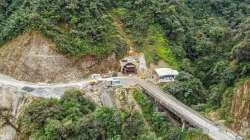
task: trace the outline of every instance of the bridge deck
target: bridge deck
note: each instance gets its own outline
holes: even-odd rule
[[[158,87],[154,85],[137,78],[119,77],[118,79],[125,81],[123,82],[128,81],[127,85],[131,84],[136,83],[146,90],[148,94],[156,100],[166,108],[191,124],[199,128],[200,128],[213,139],[216,140],[242,140],[242,138],[232,131],[226,128],[217,126],[215,124],[199,114],[199,113],[193,110],[179,101],[169,94],[165,93]],[[48,98],[57,98],[63,95],[64,88],[69,87],[82,87],[85,85],[87,85],[88,81],[83,81],[67,83],[67,84],[63,83],[59,84],[41,84],[24,82],[15,80],[15,79],[0,74],[0,86],[4,88],[4,85],[8,87],[8,85],[14,87],[18,89],[23,89],[23,87],[28,87],[33,89],[34,91],[28,94],[30,94],[34,96]],[[63,90],[59,93],[58,94],[58,90]],[[41,90],[44,90],[44,93],[41,93]],[[33,92],[37,90],[40,92]]]
[[[146,82],[135,77],[134,81],[141,87],[152,97],[162,105],[175,114],[186,121],[195,126],[202,129],[204,133],[208,135],[210,137],[215,140],[242,140],[242,138],[232,131],[226,128],[218,126],[212,122],[201,115],[197,112],[193,110],[189,107],[185,105],[169,94],[164,92],[158,87],[148,82]]]

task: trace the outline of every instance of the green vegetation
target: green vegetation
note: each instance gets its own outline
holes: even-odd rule
[[[133,95],[135,99],[138,103],[142,109],[144,117],[151,127],[153,132],[160,138],[157,139],[168,140],[209,140],[209,138],[207,136],[203,135],[201,131],[194,129],[190,130],[186,130],[182,131],[181,128],[178,128],[172,125],[168,119],[164,116],[162,116],[159,112],[155,112],[154,109],[155,106],[153,102],[145,97],[142,91],[140,90],[135,90],[133,93]]]
[[[119,52],[125,48],[122,41],[116,35],[115,27],[112,26],[112,18],[106,13],[116,5],[112,1],[90,0],[64,1],[55,0],[57,1],[39,0],[30,1],[14,0],[2,0],[0,4],[1,17],[0,24],[0,45],[24,32],[27,32],[33,30],[39,31],[54,41],[59,51],[76,57],[80,57],[86,55],[92,55],[98,57],[103,57],[112,53],[113,52]]]
[[[219,108],[220,118],[224,119],[225,120],[225,124],[228,125],[229,125],[233,122],[233,118],[228,114],[228,110],[231,110],[232,103],[231,105],[232,99],[234,95],[237,91],[241,87],[245,84],[246,81],[249,81],[249,77],[246,77],[241,79],[238,81],[234,83],[236,84],[231,87],[227,88],[223,95],[221,103],[221,106],[223,107]],[[237,97],[239,101],[243,101],[246,99],[242,99],[245,97]]]
[[[61,52],[76,57],[82,57],[88,55],[95,56],[100,59],[115,52],[120,57],[126,54],[128,43],[122,38],[114,24],[114,16],[121,21],[123,30],[137,50],[144,52],[148,63],[157,63],[161,58],[171,66],[183,72],[177,79],[177,81],[169,85],[164,85],[164,90],[168,91],[180,100],[187,104],[192,106],[201,111],[220,111],[222,116],[228,116],[228,109],[233,94],[233,90],[237,82],[246,77],[250,77],[250,66],[249,62],[250,58],[250,0],[118,0],[114,1],[110,0],[73,0],[69,1],[53,0],[34,0],[30,1],[18,0],[0,0],[0,45],[1,45],[21,34],[25,32],[34,31],[39,31],[56,43],[56,47]],[[60,129],[58,121],[48,120],[48,131],[51,124],[57,124]],[[145,113],[146,119],[155,118]],[[171,129],[167,124],[162,131]],[[162,136],[160,131],[155,130],[158,136]],[[50,101],[57,105],[59,101]],[[40,132],[36,132],[38,136]]]
[[[185,138],[185,140],[209,140],[211,139],[207,136],[203,134],[202,133],[200,130],[195,129],[191,131],[190,131]]]
[[[204,140],[208,138],[202,135],[200,131],[195,129],[182,131],[178,128],[174,127],[166,118],[159,113],[154,111],[152,101],[148,100],[140,90],[135,90],[133,95],[143,110],[143,114],[140,114],[133,110],[120,110],[109,108],[99,107],[91,101],[85,98],[83,92],[76,90],[70,90],[65,92],[64,96],[60,99],[37,99],[32,102],[19,117],[17,129],[20,130],[20,139],[23,140],[30,138],[37,140],[55,140],[62,139],[73,140],[77,139],[86,140],[96,139],[119,140],[190,140],[202,138]],[[142,116],[143,115],[146,120],[149,124],[149,130],[145,128],[145,123]]]
[[[168,120],[164,119],[166,118],[161,116],[158,113],[153,111],[153,109],[154,105],[153,105],[152,101],[148,100],[144,97],[144,95],[141,91],[137,90],[135,90],[133,94],[133,95],[135,99],[138,103],[142,109],[143,113],[143,114],[145,118],[150,124],[157,135],[157,136],[164,137],[166,137],[162,139],[168,139],[168,135],[167,135],[170,129],[171,125]]]
[[[203,104],[205,103],[207,99],[207,95],[205,90],[203,86],[201,81],[193,76],[193,75],[183,72],[180,72],[175,81],[175,82],[168,84],[164,86],[164,90],[168,91],[169,92],[184,103],[190,106],[193,105]]]
[[[144,52],[146,59],[148,63],[156,63],[160,60],[164,60],[166,62],[170,65],[176,68],[178,66],[176,58],[169,46],[168,40],[164,37],[164,33],[163,33],[161,28],[162,27],[153,25],[149,27],[149,30],[146,37],[145,36],[144,46],[141,51]]]
[[[230,105],[230,93],[236,82],[245,77],[249,77],[250,71],[249,61],[250,51],[250,36],[249,32],[250,26],[249,18],[250,12],[249,7],[250,3],[246,0],[233,0],[221,1],[199,0],[166,1],[144,0],[127,0],[125,5],[122,5],[124,9],[130,9],[125,12],[121,12],[121,18],[124,23],[128,33],[132,36],[138,50],[142,50],[149,62],[156,62],[160,59],[162,59],[187,74],[178,77],[176,82],[169,85],[164,85],[164,89],[170,92],[176,97],[188,105],[192,105],[196,109],[202,111],[208,110],[213,111],[227,110],[223,112],[229,112],[225,107]],[[228,100],[227,105],[223,100]]]
[[[147,130],[145,130],[143,120],[140,114],[132,110],[124,111],[120,111],[115,109],[111,109],[107,108],[97,107],[94,103],[83,97],[83,93],[77,90],[73,90],[65,93],[61,100],[53,99],[40,99],[33,101],[31,105],[28,106],[22,115],[19,119],[19,127],[21,131],[21,139],[27,140],[30,136],[36,140],[56,140],[61,139],[74,140],[79,139],[84,140],[101,139],[124,140],[122,139],[136,140],[145,137]]]

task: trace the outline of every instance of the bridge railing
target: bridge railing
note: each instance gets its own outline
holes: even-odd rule
[[[161,100],[163,99],[157,97],[157,96],[153,94],[155,92],[149,87],[153,87],[155,89],[159,90],[160,94],[161,93],[168,98],[175,102],[186,110],[193,114],[194,114],[203,120],[212,125],[217,127],[221,132],[225,133],[231,137],[237,140],[244,140],[244,138],[243,138],[236,133],[229,129],[223,126],[220,126],[213,122],[208,119],[197,112],[195,111],[191,108],[184,104],[168,93],[163,91],[153,84],[148,84],[150,83],[141,80],[137,78],[136,77],[136,82],[145,90],[149,93],[148,94],[154,98],[157,98],[157,99],[161,105],[168,106],[168,109],[175,114],[180,117],[187,119],[187,121],[191,123],[195,126],[203,129],[204,133],[209,134],[209,130],[208,128],[201,125],[195,121],[191,118],[191,119],[188,117],[179,112],[174,108],[173,108],[166,103]]]

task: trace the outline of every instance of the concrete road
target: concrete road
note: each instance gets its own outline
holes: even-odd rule
[[[10,90],[22,92],[24,92],[35,97],[50,98],[60,98],[64,93],[66,89],[71,88],[83,88],[87,86],[89,81],[78,81],[67,83],[57,83],[53,84],[41,83],[32,83],[23,81],[19,81],[14,79],[11,77],[3,75],[0,74],[0,84],[2,92],[7,92]]]
[[[112,91],[110,89],[106,88],[105,89],[105,85],[101,85],[103,86],[99,89],[102,91],[98,91],[101,93],[100,99],[102,103],[103,106],[110,108],[114,107],[114,105],[111,94]]]
[[[242,138],[232,131],[228,129],[217,126],[215,124],[199,114],[199,113],[193,110],[179,101],[169,94],[164,92],[158,87],[152,84],[140,79],[136,77],[118,77],[115,79],[121,79],[122,83],[128,85],[132,85],[137,84],[146,90],[149,95],[156,99],[156,100],[170,111],[174,113],[178,116],[182,118],[186,121],[195,126],[202,129],[204,133],[208,134],[212,139],[217,140],[242,140]],[[19,90],[36,97],[51,98],[60,98],[64,93],[65,89],[70,88],[82,88],[87,86],[89,82],[87,81],[82,81],[66,83],[47,84],[45,83],[31,83],[22,81],[18,81],[10,77],[0,74],[0,82],[1,90],[9,90],[13,88],[17,91]],[[112,102],[106,92],[104,92],[102,97],[103,103],[110,107]]]
[[[237,134],[230,130],[226,128],[220,127],[215,124],[187,106],[182,103],[169,94],[164,92],[158,87],[150,83],[137,78],[133,78],[130,80],[136,81],[142,88],[146,90],[149,95],[155,99],[162,105],[175,114],[186,121],[195,126],[202,129],[204,133],[205,133],[210,137],[215,140],[242,140],[243,138],[237,135]]]

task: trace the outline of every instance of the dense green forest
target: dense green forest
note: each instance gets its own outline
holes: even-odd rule
[[[35,30],[39,31],[51,39],[55,42],[58,50],[62,52],[77,57],[85,56],[86,54],[101,57],[111,53],[126,49],[122,41],[116,36],[116,32],[112,23],[111,17],[108,12],[115,6],[115,3],[111,1],[94,0],[78,0],[74,1],[48,0],[36,0],[32,1],[14,0],[0,0],[0,28],[1,32],[0,37],[0,45],[24,32]]]
[[[136,49],[145,53],[148,63],[157,63],[161,58],[173,67],[182,72],[175,82],[168,85],[163,85],[164,90],[168,91],[185,103],[200,111],[207,112],[215,110],[221,112],[221,117],[227,119],[227,108],[233,93],[232,89],[238,81],[248,78],[250,74],[250,0],[115,0],[70,0],[66,1],[60,0],[0,0],[0,45],[1,45],[23,33],[36,30],[40,32],[55,42],[57,49],[61,52],[71,56],[79,58],[88,55],[92,55],[98,58],[102,58],[114,53],[123,56],[127,50],[126,43],[119,34],[114,24],[114,19],[119,19],[123,24],[126,32],[134,43]],[[132,115],[127,112],[121,112],[114,110],[102,109],[84,108],[82,113],[75,116],[91,116],[80,120],[76,118],[80,125],[72,127],[72,122],[69,123],[69,129],[72,130],[72,134],[65,134],[65,136],[75,136],[81,132],[74,132],[75,127],[84,128],[85,124],[92,129],[93,121],[104,119],[106,117],[99,114],[105,110],[111,115],[123,114]],[[129,129],[122,128],[115,130],[116,132],[109,130],[108,125],[100,127],[104,134],[93,135],[91,131],[90,137],[106,135],[110,138],[119,134],[120,139],[126,136],[136,137],[140,134],[142,128],[136,128],[133,132],[134,135],[127,135]],[[43,133],[52,134],[51,125],[58,127],[56,131],[60,130],[62,124],[57,121],[64,121],[60,116],[52,116],[57,119],[48,120],[44,125],[44,129],[34,133],[39,136]],[[40,104],[51,104],[60,108],[51,111],[57,114],[64,101],[44,101]],[[135,118],[136,122],[140,121],[140,116],[133,114]],[[62,115],[67,117],[67,113]],[[120,133],[124,129],[124,134]],[[26,131],[27,134],[32,132]],[[90,115],[92,111],[94,115]]]
[[[146,101],[142,92],[138,91],[133,92],[135,97],[142,107],[144,111],[143,115],[132,109],[126,109],[122,110],[100,107],[91,101],[83,97],[84,93],[77,90],[71,90],[66,92],[62,99],[41,99],[35,100],[26,108],[24,112],[19,118],[20,138],[24,140],[28,139],[30,137],[37,140],[105,140],[177,140],[190,140],[193,138],[203,138],[204,140],[208,139],[207,136],[203,136],[199,130],[186,130],[182,132],[180,128],[175,127],[164,117],[152,109],[153,105],[151,101]],[[150,124],[151,125],[146,127],[143,116],[145,116]]]
[[[30,135],[34,138],[40,140],[56,140],[61,139],[72,140],[113,139],[117,140],[124,139],[129,139],[134,140],[138,139],[147,138],[146,132],[142,118],[140,114],[132,110],[128,110],[120,111],[116,109],[112,109],[104,108],[99,107],[91,101],[83,97],[84,93],[76,90],[67,91],[61,100],[49,99],[42,99],[34,101],[25,111],[22,117],[20,117],[21,135],[21,139],[28,139]]]

